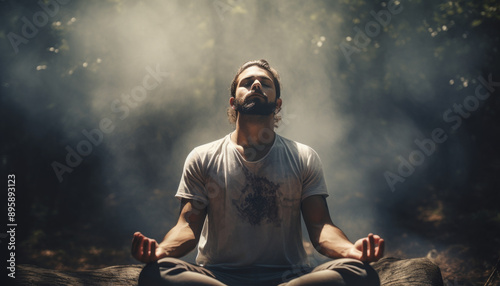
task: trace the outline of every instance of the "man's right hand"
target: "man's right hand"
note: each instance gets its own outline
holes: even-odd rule
[[[160,247],[156,240],[149,238],[145,236],[139,232],[135,232],[133,237],[131,253],[134,258],[141,262],[146,263],[153,262],[158,260],[167,256],[167,255],[164,249]]]

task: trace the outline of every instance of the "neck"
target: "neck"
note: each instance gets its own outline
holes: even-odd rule
[[[268,116],[248,115],[239,113],[237,119],[236,124],[236,128],[231,137],[231,139],[239,148],[240,153],[249,160],[257,160],[265,156],[273,144],[275,139],[274,124],[274,115],[272,114]]]

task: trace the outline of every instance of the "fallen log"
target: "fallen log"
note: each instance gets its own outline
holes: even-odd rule
[[[17,272],[14,285],[98,285],[118,285],[122,286],[137,285],[137,281],[139,274],[143,267],[142,263],[135,265],[127,265],[113,266],[95,270],[81,271],[61,271],[46,269],[31,265],[18,265]],[[426,258],[403,259],[391,258],[384,258],[372,265],[378,272],[382,286],[444,286],[439,267]]]
[[[17,268],[18,273],[15,279],[16,285],[45,285],[49,286],[56,285],[118,285],[122,286],[137,285],[137,279],[144,265],[142,264],[138,264],[134,265],[125,265],[113,266],[95,270],[79,271],[62,271],[46,269],[31,265],[19,265]]]
[[[388,257],[390,258],[383,258],[377,262],[372,264],[373,268],[378,272],[381,283],[382,286],[404,286],[408,285],[429,286],[443,286],[443,281],[439,267],[428,259],[426,258],[401,259]]]

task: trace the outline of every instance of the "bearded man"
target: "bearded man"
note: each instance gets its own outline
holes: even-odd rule
[[[274,129],[279,120],[278,113],[282,105],[280,80],[277,72],[265,59],[245,63],[239,69],[232,82],[228,113],[230,120],[235,123],[235,130],[221,139],[195,148],[186,159],[183,173],[176,196],[181,202],[181,210],[177,224],[168,232],[161,243],[138,232],[134,234],[132,245],[132,255],[138,260],[147,264],[142,271],[139,280],[139,285],[289,285],[380,285],[377,273],[370,267],[369,262],[377,261],[383,256],[384,241],[380,236],[371,234],[352,243],[340,229],[332,223],[326,200],[328,194],[320,159],[316,152],[308,146],[285,138],[275,133]],[[301,216],[304,220],[311,241],[318,252],[333,259],[316,267],[309,266],[302,241]],[[179,259],[197,246],[198,251],[195,265]]]

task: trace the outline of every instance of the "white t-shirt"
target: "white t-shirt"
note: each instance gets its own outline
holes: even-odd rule
[[[328,196],[327,190],[319,157],[313,149],[307,146],[276,135],[273,145],[267,154],[258,161],[246,161],[228,135],[221,139],[195,148],[186,159],[183,173],[176,197],[196,200],[208,204],[206,217],[198,247],[197,264],[208,266],[233,267],[259,266],[268,267],[281,267],[293,265],[307,265],[306,254],[303,247],[301,225],[301,201],[312,195]]]

